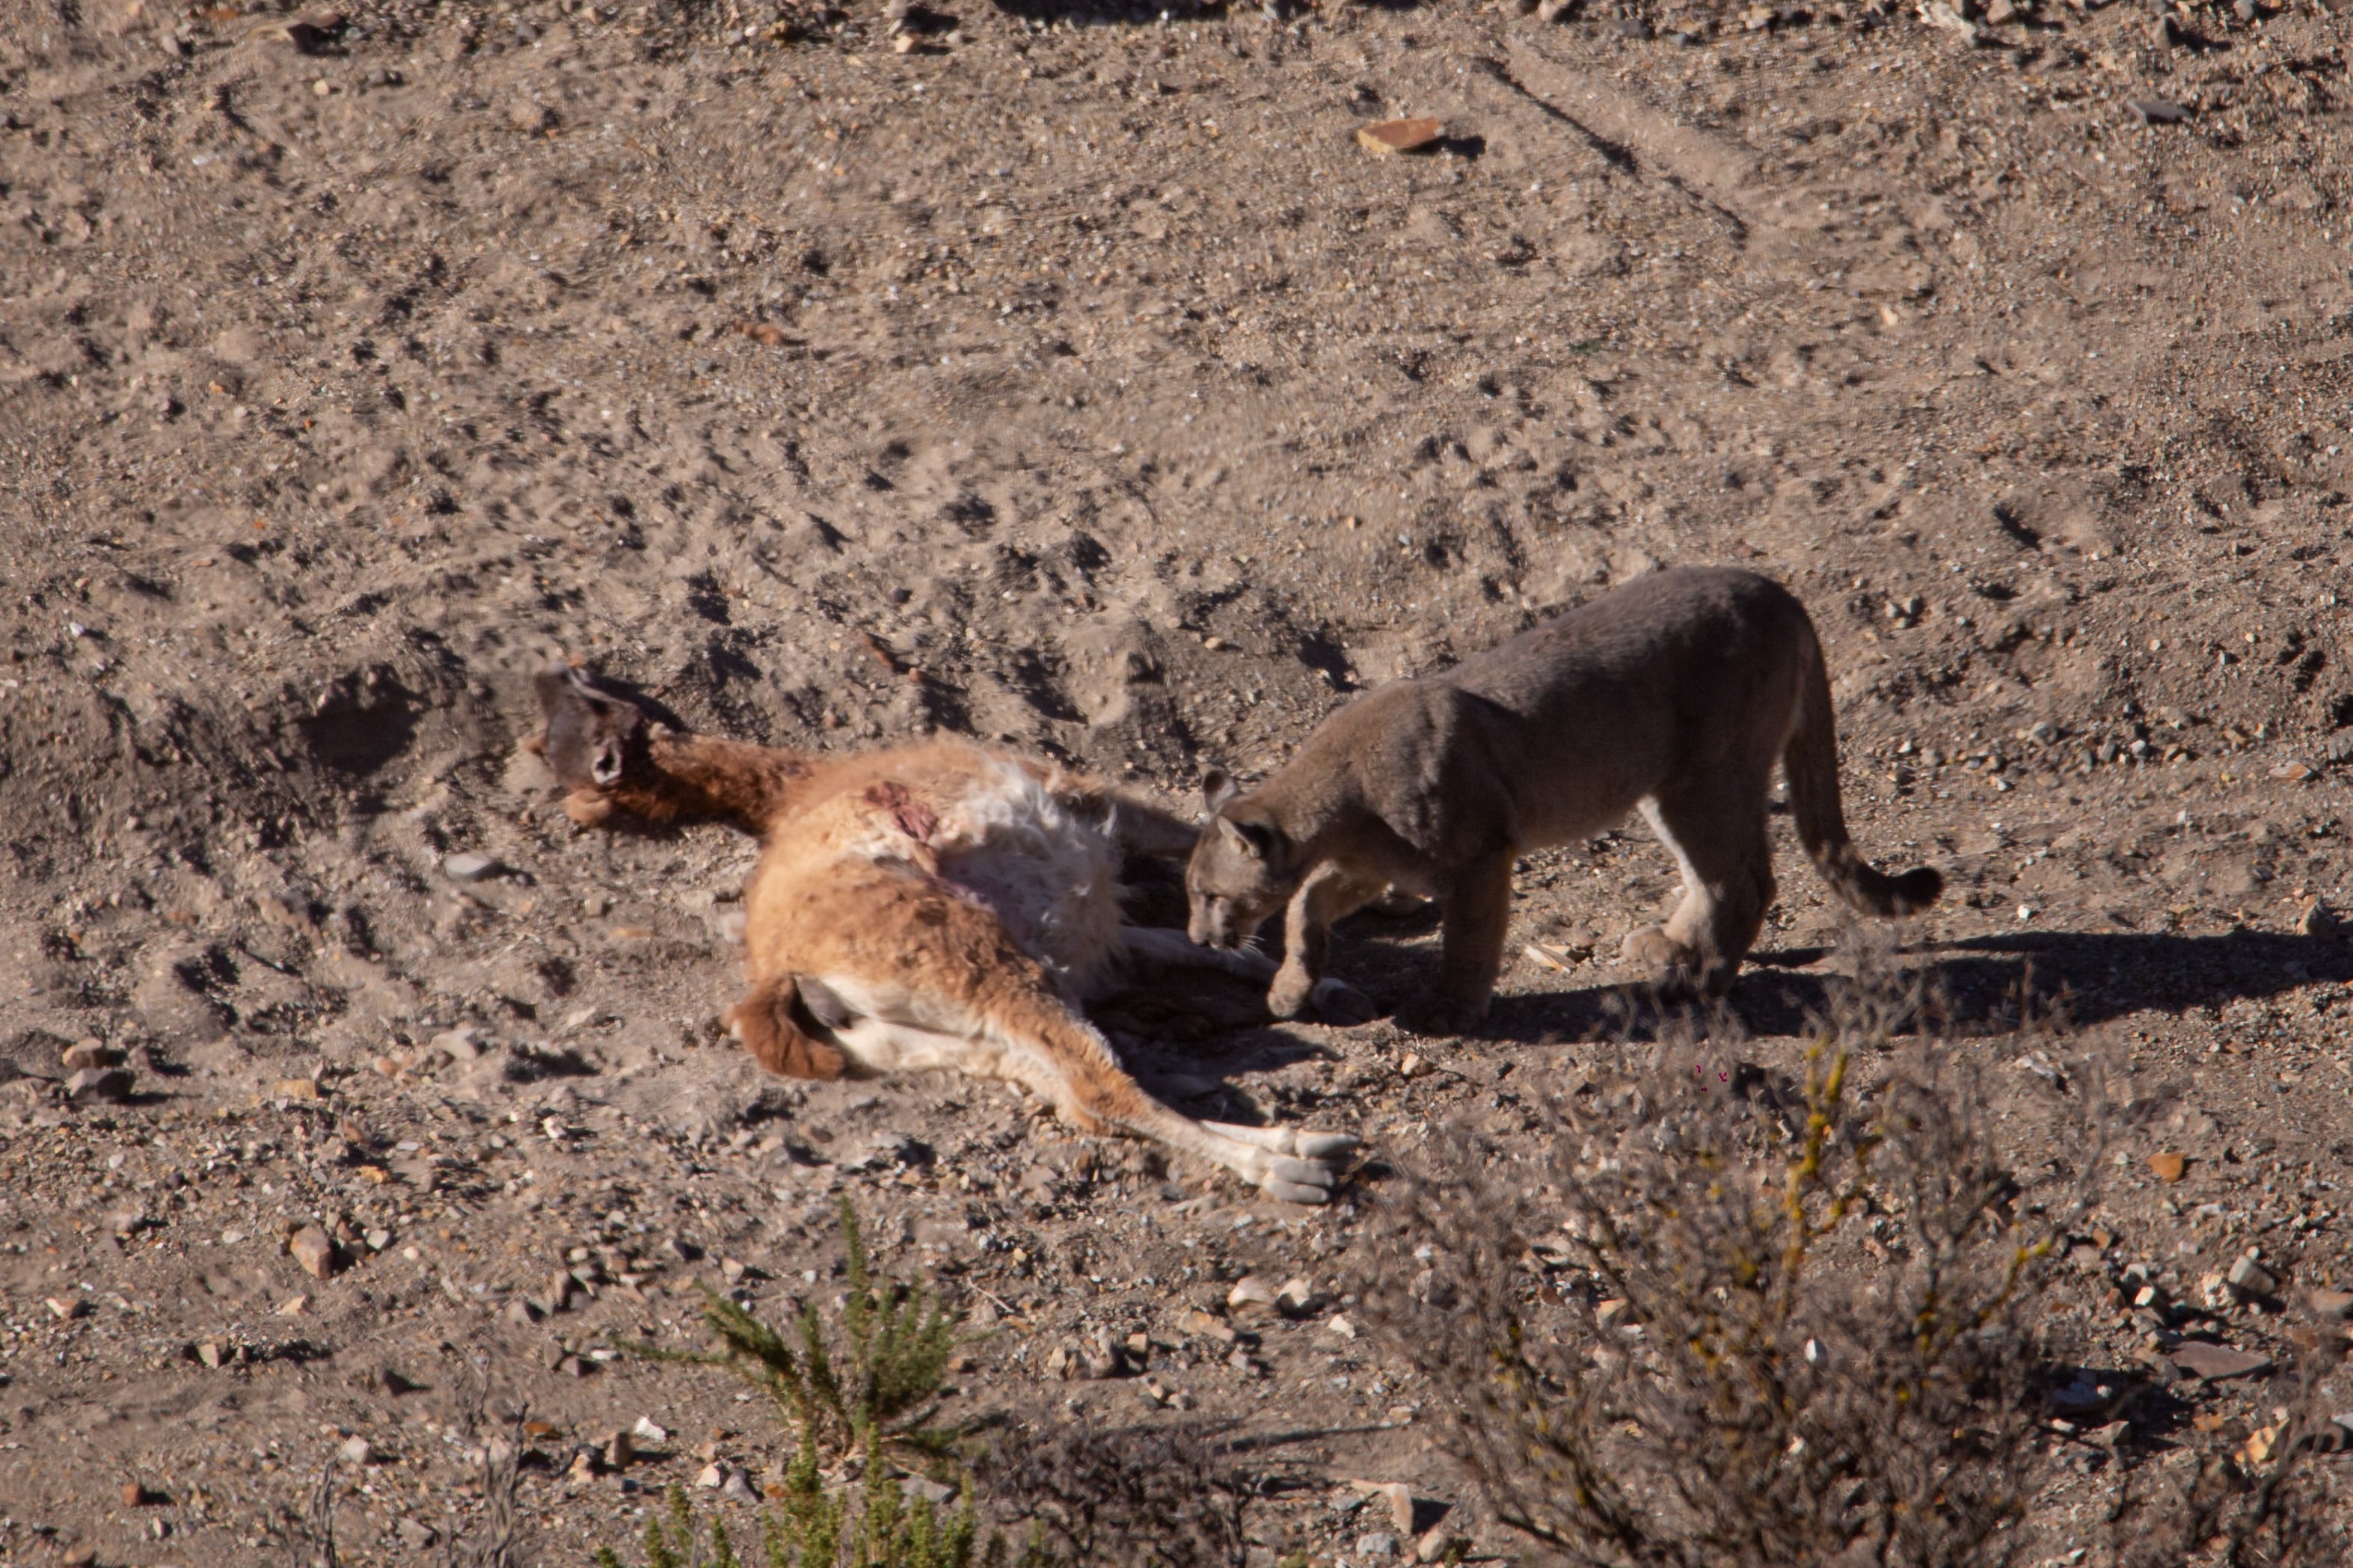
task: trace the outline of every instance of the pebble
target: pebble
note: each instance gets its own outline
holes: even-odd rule
[[[1276,1293],[1274,1304],[1285,1318],[1298,1319],[1312,1315],[1319,1302],[1319,1299],[1312,1284],[1305,1278],[1294,1277],[1284,1283]]]
[[[461,1026],[433,1036],[428,1043],[430,1047],[446,1052],[455,1059],[471,1061],[481,1056],[481,1047],[478,1042],[476,1030],[470,1026]]]
[[[713,1461],[698,1473],[694,1484],[700,1489],[717,1489],[723,1487],[729,1478],[730,1472],[728,1467]]]
[[[65,1048],[62,1057],[62,1067],[69,1072],[110,1068],[121,1064],[122,1055],[110,1047],[96,1037],[88,1037]]]
[[[633,1436],[656,1445],[663,1444],[669,1440],[670,1434],[649,1417],[641,1415],[630,1431]]]
[[[1437,143],[1443,135],[1443,121],[1430,117],[1414,117],[1374,123],[1360,127],[1356,133],[1358,143],[1378,157],[1426,149]]]
[[[615,1431],[606,1436],[603,1446],[602,1461],[607,1469],[617,1471],[625,1469],[635,1460],[636,1455],[630,1434],[624,1431]]]
[[[2177,1369],[2205,1381],[2221,1381],[2269,1372],[2273,1364],[2269,1356],[2197,1341],[2186,1341],[2173,1352],[2170,1358]]]
[[[1278,1302],[1278,1292],[1271,1283],[1261,1276],[1250,1274],[1236,1281],[1226,1298],[1229,1310],[1238,1313],[1248,1312],[1263,1312],[1276,1309]]]
[[[315,1278],[325,1280],[334,1273],[337,1260],[335,1244],[324,1230],[314,1225],[301,1227],[288,1241],[288,1250],[300,1265]]]
[[[316,1100],[322,1098],[323,1090],[315,1079],[305,1077],[282,1079],[275,1083],[274,1091],[275,1098],[291,1100]]]
[[[2179,123],[2189,119],[2189,110],[2181,104],[2167,99],[2152,98],[2129,101],[2128,106],[2144,124]]]
[[[1358,1555],[1368,1558],[1387,1559],[1397,1555],[1398,1542],[1395,1535],[1385,1532],[1375,1532],[1360,1537],[1356,1543],[1356,1550]]]
[[[89,1315],[92,1310],[89,1302],[83,1299],[53,1297],[47,1299],[45,1305],[59,1321],[70,1321]]]
[[[755,1503],[759,1500],[741,1471],[734,1471],[728,1475],[721,1489],[722,1496],[729,1500],[741,1503]]]
[[[347,1464],[354,1466],[364,1466],[370,1463],[374,1456],[373,1446],[365,1437],[354,1436],[343,1443],[338,1450],[338,1458]]]
[[[66,1080],[65,1089],[69,1097],[76,1100],[92,1099],[111,1102],[125,1101],[132,1094],[135,1081],[132,1073],[119,1068],[86,1068],[70,1074]]]
[[[1341,1339],[1353,1340],[1357,1337],[1357,1330],[1349,1318],[1344,1314],[1333,1316],[1326,1325],[1328,1331]]]
[[[2232,1265],[2226,1276],[2227,1282],[2241,1297],[2271,1298],[2277,1294],[2279,1281],[2251,1251],[2242,1254]]]
[[[2180,1182],[2186,1173],[2188,1161],[2179,1152],[2164,1152],[2150,1155],[2147,1162],[2150,1171],[2162,1181],[2169,1184]]]
[[[300,1316],[306,1313],[310,1299],[308,1295],[298,1293],[280,1303],[277,1310],[279,1316]]]
[[[477,853],[464,852],[448,856],[443,862],[444,874],[451,880],[462,883],[478,882],[490,877],[501,868],[495,858]]]

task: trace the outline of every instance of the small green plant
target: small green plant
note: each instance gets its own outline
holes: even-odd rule
[[[802,1452],[821,1465],[855,1458],[871,1469],[881,1460],[935,1473],[947,1464],[966,1426],[931,1426],[957,1340],[955,1320],[926,1287],[873,1278],[854,1209],[845,1194],[839,1209],[847,1251],[847,1289],[839,1332],[828,1334],[815,1301],[804,1306],[791,1339],[729,1298],[705,1286],[704,1320],[720,1343],[715,1352],[689,1352],[648,1346],[636,1347],[655,1359],[728,1368],[769,1394],[798,1438]]]
[[[968,1495],[955,1511],[944,1518],[927,1498],[906,1498],[898,1485],[880,1480],[865,1487],[862,1503],[853,1506],[847,1488],[827,1486],[811,1450],[806,1447],[787,1473],[780,1511],[760,1514],[760,1558],[753,1563],[739,1555],[722,1518],[699,1519],[684,1488],[671,1487],[665,1511],[649,1516],[643,1541],[644,1568],[974,1568],[977,1526]],[[992,1533],[983,1561],[984,1568],[1008,1568],[1004,1538]],[[621,1557],[607,1545],[595,1553],[598,1568],[623,1568]],[[1012,1568],[1044,1568],[1032,1554]]]

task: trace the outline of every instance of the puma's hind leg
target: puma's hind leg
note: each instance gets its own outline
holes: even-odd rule
[[[1684,896],[1664,924],[1639,928],[1625,939],[1624,958],[1667,995],[1720,995],[1730,987],[1776,894],[1763,808],[1765,786],[1762,779],[1738,791],[1681,792],[1643,802],[1642,812],[1654,832],[1676,860]]]

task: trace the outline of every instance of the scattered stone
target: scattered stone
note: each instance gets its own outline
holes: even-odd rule
[[[909,1475],[902,1479],[902,1489],[904,1495],[911,1500],[921,1497],[935,1506],[944,1506],[955,1498],[957,1489],[920,1475]]]
[[[431,1547],[438,1539],[438,1532],[431,1527],[413,1519],[402,1518],[396,1524],[396,1532],[405,1545],[412,1550],[420,1552]]]
[[[659,1445],[667,1442],[671,1435],[649,1417],[641,1415],[631,1430],[631,1435],[635,1437],[655,1445]]]
[[[292,1317],[305,1315],[311,1298],[306,1294],[298,1293],[280,1303],[276,1310],[279,1315]]]
[[[1326,1325],[1328,1331],[1342,1339],[1352,1341],[1357,1337],[1357,1330],[1346,1314],[1339,1314],[1333,1317]]]
[[[1402,1534],[1411,1535],[1414,1514],[1414,1502],[1409,1487],[1404,1483],[1356,1480],[1349,1483],[1365,1494],[1368,1500],[1378,1500],[1384,1506],[1393,1525]]]
[[[95,1100],[110,1102],[120,1102],[130,1099],[135,1081],[132,1072],[119,1068],[87,1068],[73,1072],[68,1077],[64,1086],[69,1098],[78,1100]]]
[[[1612,25],[1612,29],[1618,37],[1635,41],[1648,41],[1655,36],[1651,25],[1639,17],[1619,17]]]
[[[107,1046],[96,1037],[87,1037],[66,1047],[62,1054],[62,1067],[69,1072],[117,1066],[122,1061],[122,1054]]]
[[[1627,1302],[1620,1299],[1609,1299],[1599,1302],[1596,1309],[1596,1318],[1598,1325],[1608,1328],[1625,1312]]]
[[[2189,118],[2189,110],[2184,106],[2168,99],[2151,98],[2128,101],[2128,106],[2144,125],[2181,123]]]
[[[85,1299],[52,1297],[47,1300],[45,1304],[58,1321],[71,1321],[90,1315],[93,1309]]]
[[[544,1309],[535,1302],[523,1298],[513,1298],[507,1303],[502,1315],[509,1323],[521,1327],[527,1327],[536,1322],[545,1315]]]
[[[215,1342],[205,1342],[195,1346],[195,1354],[197,1361],[208,1369],[216,1370],[228,1359],[221,1345]]]
[[[299,1077],[278,1080],[273,1090],[275,1098],[291,1100],[316,1100],[322,1098],[323,1092],[320,1085],[315,1079],[306,1077]]]
[[[2314,1315],[2323,1321],[2340,1321],[2353,1316],[2353,1292],[2330,1289],[2315,1289],[2309,1294],[2307,1300]]]
[[[121,1499],[123,1506],[132,1508],[153,1505],[167,1500],[163,1494],[153,1491],[139,1482],[124,1482],[120,1490]]]
[[[1415,1555],[1418,1562],[1425,1564],[1438,1563],[1451,1552],[1460,1554],[1468,1551],[1469,1542],[1452,1531],[1442,1521],[1422,1535],[1417,1544]]]
[[[2342,929],[2337,916],[2323,900],[2316,898],[2308,901],[2299,916],[2295,928],[2297,934],[2309,938],[2325,939],[2342,935]]]
[[[307,1272],[322,1280],[331,1278],[337,1269],[338,1253],[335,1244],[326,1232],[315,1225],[301,1227],[288,1241],[288,1251]]]
[[[1430,1074],[1434,1069],[1432,1064],[1417,1053],[1407,1052],[1398,1059],[1398,1069],[1400,1076],[1409,1080],[1418,1079]]]
[[[2267,1373],[2274,1365],[2269,1356],[2198,1341],[2186,1341],[2170,1354],[2173,1364],[2186,1373],[2206,1381],[2222,1381]]]
[[[1320,1299],[1312,1284],[1305,1278],[1294,1277],[1283,1284],[1275,1294],[1274,1305],[1284,1317],[1296,1320],[1312,1315],[1320,1302]]]
[[[1188,1309],[1176,1320],[1176,1331],[1186,1336],[1206,1338],[1229,1346],[1234,1343],[1239,1336],[1235,1329],[1212,1314],[1197,1309]]]
[[[338,1458],[344,1463],[356,1467],[368,1465],[375,1456],[371,1442],[363,1436],[354,1436],[344,1442],[338,1450]]]
[[[2162,1181],[2169,1184],[2180,1182],[2186,1173],[2187,1162],[2185,1156],[2178,1152],[2167,1152],[2152,1154],[2147,1161],[2150,1170]]]
[[[2253,1252],[2243,1253],[2232,1263],[2226,1276],[2226,1282],[2241,1299],[2255,1298],[2268,1299],[2277,1296],[2279,1282]]]
[[[625,1431],[615,1431],[606,1436],[603,1441],[601,1457],[604,1467],[608,1470],[618,1471],[626,1469],[635,1460],[636,1455],[630,1434]]]
[[[1227,1303],[1229,1310],[1238,1313],[1263,1313],[1278,1309],[1278,1291],[1269,1281],[1257,1274],[1250,1274],[1237,1281],[1228,1293]]]
[[[694,1484],[699,1489],[717,1489],[723,1487],[730,1478],[729,1468],[715,1461],[709,1464],[697,1475]]]
[[[1356,1543],[1356,1551],[1359,1556],[1377,1559],[1388,1559],[1397,1555],[1398,1543],[1397,1536],[1385,1532],[1375,1532],[1360,1537]]]
[[[454,1059],[467,1061],[478,1059],[483,1051],[478,1041],[476,1030],[470,1026],[460,1026],[435,1035],[428,1042],[429,1047],[442,1050]]]
[[[500,863],[493,858],[476,853],[462,852],[448,856],[443,862],[444,874],[451,880],[462,883],[472,883],[486,879],[501,869]],[[529,106],[534,124],[529,129],[537,129],[536,121],[540,111],[536,106]]]
[[[1356,131],[1356,139],[1362,146],[1378,157],[1423,151],[1436,144],[1443,136],[1443,123],[1435,118],[1414,117],[1364,125]]]
[[[728,1475],[721,1489],[722,1497],[731,1501],[743,1504],[755,1504],[760,1500],[741,1471],[733,1471]]]

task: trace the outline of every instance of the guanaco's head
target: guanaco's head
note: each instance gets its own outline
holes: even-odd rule
[[[535,746],[565,787],[574,792],[602,792],[622,783],[649,721],[636,705],[598,689],[578,670],[565,664],[536,676],[533,684],[545,718],[545,727]]]
[[[1240,788],[1229,775],[1213,768],[1203,779],[1208,816],[1187,865],[1186,879],[1189,903],[1188,936],[1196,943],[1217,948],[1237,948],[1288,900],[1297,883],[1287,837],[1273,825],[1231,810]]]

